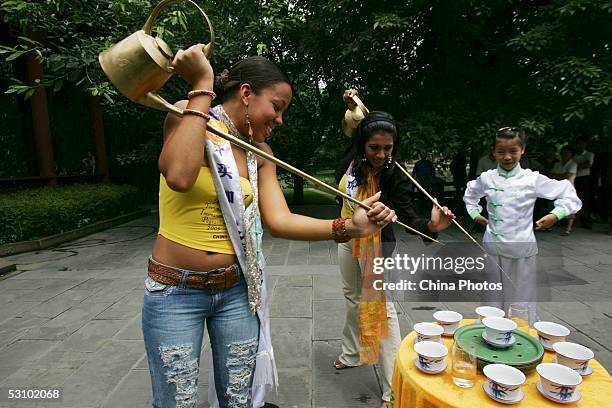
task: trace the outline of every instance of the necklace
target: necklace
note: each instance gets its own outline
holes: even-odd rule
[[[228,130],[231,135],[240,139],[252,145],[253,145],[253,141],[252,137],[244,137],[237,129],[235,125],[221,104],[220,104],[211,109],[218,115],[221,121],[227,126]]]

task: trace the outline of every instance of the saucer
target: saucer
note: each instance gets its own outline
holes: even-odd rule
[[[444,345],[444,341],[441,337],[437,342],[443,345]],[[413,342],[413,345],[418,343],[417,340],[416,336]],[[431,340],[422,340],[425,341],[433,341]]]
[[[593,373],[593,369],[592,366],[588,365],[583,369],[573,369],[582,376],[588,376],[592,374]],[[558,363],[557,357],[556,357],[551,361],[554,363]]]
[[[518,394],[516,399],[504,399],[496,397],[493,393],[493,391],[490,386],[489,381],[485,380],[483,384],[483,388],[485,392],[489,397],[498,402],[506,404],[514,404],[520,402],[524,399],[524,393],[523,391],[519,389]]]
[[[422,367],[419,361],[419,360],[418,356],[414,361],[415,366],[421,371],[428,374],[437,374],[442,372],[446,370],[449,364],[445,361],[443,361],[443,366],[441,369],[437,370],[428,370]]]
[[[555,397],[554,397],[546,391],[544,389],[542,383],[541,385],[541,381],[537,381],[536,386],[537,390],[545,397],[555,402],[565,404],[575,403],[581,399],[581,393],[577,390],[575,390],[573,394],[571,399],[567,400],[561,400]]]
[[[489,340],[487,336],[486,331],[482,331],[482,336],[486,343],[494,347],[501,348],[507,348],[513,346],[516,341],[516,339],[514,335],[511,337],[511,341],[509,343],[505,344],[497,343]]]

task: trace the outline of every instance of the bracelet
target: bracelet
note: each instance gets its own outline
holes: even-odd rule
[[[207,120],[210,120],[210,116],[207,114],[201,111],[190,109],[184,109],[183,111],[183,115],[193,115],[198,116]]]
[[[189,91],[187,95],[189,100],[190,99],[196,96],[205,95],[209,96],[213,100],[215,99],[217,95],[214,91],[210,90],[203,90],[197,89],[199,90],[195,90]]]
[[[335,242],[340,243],[349,242],[350,238],[346,229],[346,219],[340,218],[335,218],[332,223],[332,237]]]

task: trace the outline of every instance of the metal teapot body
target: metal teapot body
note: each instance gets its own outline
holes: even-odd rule
[[[125,38],[99,54],[99,61],[103,70],[113,85],[123,94],[133,101],[146,106],[182,115],[182,111],[159,96],[157,92],[173,74],[172,62],[174,54],[168,45],[160,38],[151,36],[153,23],[161,8],[173,3],[188,2],[194,5],[202,13],[211,33],[211,42],[204,47],[204,53],[208,59],[214,46],[214,32],[210,21],[205,13],[197,4],[190,0],[164,0],[157,5],[150,15],[142,29]]]
[[[353,109],[347,109],[343,118],[341,122],[343,132],[347,137],[351,138],[359,125],[359,124],[365,117],[369,112],[369,111],[358,96],[354,95],[351,99],[356,103]]]

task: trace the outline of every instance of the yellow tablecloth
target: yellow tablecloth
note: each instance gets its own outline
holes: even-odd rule
[[[413,349],[415,333],[411,332],[402,342],[396,357],[392,385],[392,408],[428,408],[467,407],[471,408],[492,407],[500,408],[504,405],[496,402],[486,395],[483,388],[484,376],[479,370],[475,386],[467,389],[456,386],[453,382],[451,375],[451,361],[450,352],[453,341],[452,337],[445,338],[444,342],[449,350],[446,360],[448,364],[446,371],[440,374],[433,375],[422,372],[414,366],[414,360],[417,356]],[[593,359],[589,362],[595,372],[589,376],[583,377],[583,382],[578,388],[582,395],[581,401],[567,406],[578,408],[590,407],[595,408],[603,408],[612,407],[612,378],[606,370],[600,363]],[[538,373],[534,370],[527,374],[526,383],[521,387],[526,397],[519,403],[513,405],[519,407],[545,407],[558,408],[565,405],[551,401],[540,394],[535,385],[539,378]],[[555,356],[554,352],[545,351],[543,362],[551,362]],[[461,325],[472,323],[472,320],[464,320]],[[538,335],[532,328],[532,335]]]

